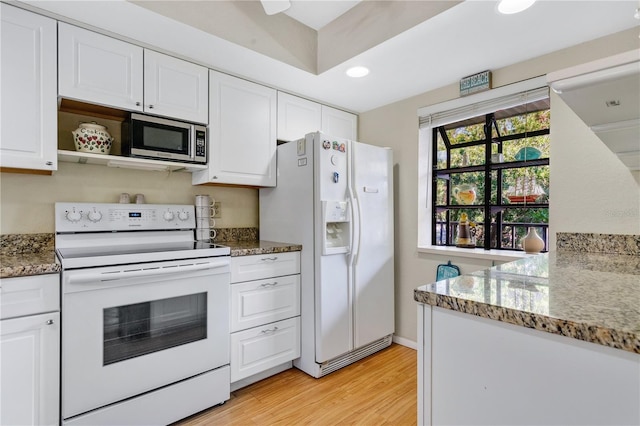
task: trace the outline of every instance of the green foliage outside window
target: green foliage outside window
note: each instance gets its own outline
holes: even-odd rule
[[[484,246],[484,229],[490,221],[484,221],[487,211],[491,212],[490,223],[495,224],[497,217],[488,206],[504,206],[499,211],[499,221],[503,224],[502,235],[507,235],[501,245],[506,248],[512,248],[514,241],[518,241],[526,233],[526,224],[541,224],[546,226],[548,222],[548,210],[547,206],[527,208],[508,208],[513,205],[522,206],[523,202],[514,201],[513,191],[520,189],[520,193],[530,193],[530,188],[537,187],[535,201],[526,201],[536,205],[546,205],[549,201],[549,170],[548,161],[528,166],[524,163],[518,163],[518,153],[524,148],[534,148],[540,151],[539,158],[548,159],[550,144],[549,135],[550,113],[548,107],[542,110],[527,112],[528,105],[508,111],[500,111],[473,119],[451,124],[435,129],[434,133],[437,150],[433,163],[435,175],[441,177],[436,180],[434,207],[438,211],[435,222],[444,223],[448,219],[451,224],[457,223],[460,213],[465,212],[471,221],[477,224],[477,247]],[[447,209],[446,206],[455,206],[460,204],[452,194],[452,189],[464,184],[476,186],[476,199],[469,209]],[[485,178],[488,138],[491,142],[489,155],[502,153],[506,167],[492,167],[490,173],[491,198],[485,201]],[[488,120],[491,124],[489,138],[485,132],[485,124]],[[454,169],[472,167],[470,171],[456,173]],[[453,245],[454,241],[451,235],[450,240],[442,243]],[[437,170],[452,170],[451,174],[444,171],[438,175]],[[498,181],[502,188],[498,194]],[[506,226],[511,223],[524,225]],[[434,233],[443,231],[435,228]],[[494,240],[490,246],[496,246]],[[507,164],[513,162],[513,167]]]

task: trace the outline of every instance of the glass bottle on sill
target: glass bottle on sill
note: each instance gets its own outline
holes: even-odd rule
[[[460,215],[460,220],[458,226],[456,242],[456,247],[469,248],[475,248],[475,238],[472,234],[470,224],[467,218],[467,214],[463,212]]]

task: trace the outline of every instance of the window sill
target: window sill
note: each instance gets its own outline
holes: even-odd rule
[[[451,256],[489,260],[500,261],[511,261],[527,257],[534,256],[534,254],[528,254],[524,252],[515,251],[495,250],[473,249],[446,246],[425,246],[416,248],[419,253],[435,254],[445,256]]]

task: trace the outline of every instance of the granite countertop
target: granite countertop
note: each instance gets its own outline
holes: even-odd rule
[[[54,247],[54,234],[9,234],[0,236],[1,247],[0,256],[0,278],[5,278],[38,275],[60,272],[61,268],[57,262]],[[302,245],[257,240],[257,229],[236,229],[224,230],[226,236],[235,237],[252,238],[248,240],[216,241],[217,243],[230,247],[232,257],[241,256],[280,253],[302,250]]]
[[[252,255],[256,255],[278,253],[282,253],[302,250],[302,246],[298,244],[293,244],[276,242],[260,240],[261,241],[220,241],[219,244],[230,247],[232,257]]]
[[[56,257],[54,249],[54,238],[53,234],[12,234],[0,236],[1,249],[0,254],[0,278],[6,278],[57,273],[61,270],[60,265],[56,261]]]
[[[414,299],[418,302],[578,339],[640,354],[640,256],[621,254],[589,253],[563,250],[529,257],[487,269],[421,286],[414,291]]]

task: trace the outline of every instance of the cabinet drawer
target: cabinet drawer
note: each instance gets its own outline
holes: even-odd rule
[[[300,274],[293,275],[235,284],[231,286],[231,332],[242,330],[300,315]]]
[[[41,275],[10,278],[5,278],[1,280],[0,299],[0,319],[3,319],[46,312],[59,311],[60,307],[59,284],[59,274]]]
[[[242,282],[286,275],[298,274],[300,270],[299,252],[289,252],[285,253],[281,253],[234,257],[231,260],[231,283]]]
[[[281,321],[231,334],[231,383],[300,357],[300,318],[296,317],[287,320]]]

